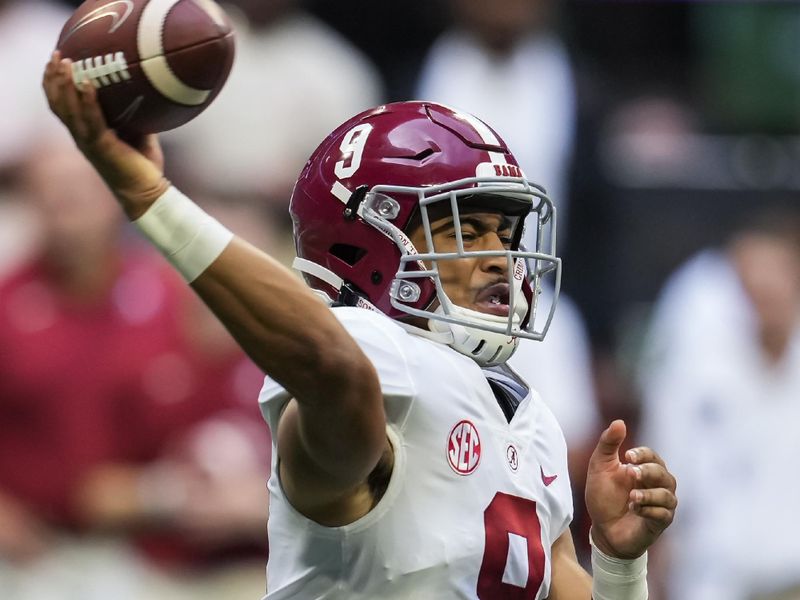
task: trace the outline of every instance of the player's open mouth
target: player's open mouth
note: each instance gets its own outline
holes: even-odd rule
[[[508,316],[509,312],[509,287],[508,283],[498,283],[489,286],[481,290],[478,294],[475,301],[475,305],[480,312],[500,316]]]

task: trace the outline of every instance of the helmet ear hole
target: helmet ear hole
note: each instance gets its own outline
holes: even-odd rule
[[[337,243],[331,246],[329,250],[330,254],[338,258],[351,266],[353,266],[364,257],[368,252],[364,249],[353,245]]]

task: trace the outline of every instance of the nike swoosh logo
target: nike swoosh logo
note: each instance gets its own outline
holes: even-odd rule
[[[111,22],[108,33],[112,33],[118,29],[127,19],[135,8],[132,0],[115,0],[106,4],[91,11],[78,20],[66,34],[61,41],[62,44],[70,37],[86,25],[104,18],[110,18]]]
[[[140,95],[135,98],[122,113],[116,116],[111,124],[114,127],[119,127],[127,123],[134,115],[138,110],[141,105],[144,98]]]
[[[540,469],[541,477],[543,482],[546,487],[550,485],[555,481],[558,476],[557,474],[549,476],[545,475],[542,467],[540,465]]]

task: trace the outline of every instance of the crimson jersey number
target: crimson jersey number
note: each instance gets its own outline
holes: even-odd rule
[[[498,492],[484,512],[485,538],[485,549],[477,584],[477,595],[480,600],[534,600],[544,580],[545,554],[541,540],[541,528],[536,509],[536,502],[525,498]]]

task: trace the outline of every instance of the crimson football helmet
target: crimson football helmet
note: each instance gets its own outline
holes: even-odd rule
[[[364,307],[385,313],[408,329],[409,316],[426,318],[429,329],[422,334],[442,341],[486,367],[505,362],[516,348],[518,337],[543,340],[552,318],[560,280],[560,259],[555,256],[555,208],[542,187],[527,181],[507,146],[489,126],[471,115],[431,102],[400,102],[377,107],[353,117],[330,134],[311,156],[297,180],[290,203],[297,254],[294,266],[305,275],[307,283],[332,303]],[[487,314],[453,304],[439,279],[439,262],[482,256],[505,257],[507,282],[503,299],[493,296],[492,302],[508,304],[508,315]],[[460,213],[474,206],[503,213],[515,223],[509,249],[473,252],[465,251],[461,235]],[[430,222],[445,210],[455,223],[457,252],[437,252],[432,243]],[[552,272],[556,293],[546,316],[537,320],[535,314],[542,276]],[[408,237],[413,227],[424,226],[429,252],[418,252]],[[523,223],[535,228],[535,249],[520,248]]]

